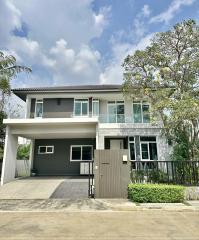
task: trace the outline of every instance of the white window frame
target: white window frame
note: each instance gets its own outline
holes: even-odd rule
[[[93,98],[92,101],[92,116],[97,117],[98,117],[100,113],[99,112],[99,99]],[[93,111],[94,107],[93,108],[94,102],[97,102],[98,104],[98,115],[94,115]]]
[[[70,148],[70,162],[82,162],[89,161],[93,161],[93,145],[71,145]],[[91,147],[92,151],[92,159],[90,160],[82,160],[82,150],[83,147]],[[81,149],[81,155],[80,153],[81,157],[80,156],[81,159],[79,160],[73,160],[72,157],[72,148],[74,147],[80,147]]]
[[[151,105],[147,102],[143,100],[138,101],[140,100],[136,101],[132,102],[132,109],[133,123],[135,123],[134,121],[134,104],[140,104],[141,106],[141,121],[142,122],[138,123],[135,124],[140,124],[140,123],[144,124],[149,124],[150,122],[149,120],[149,123],[144,123],[143,118],[143,110],[142,106],[144,105],[148,105],[149,107],[149,116],[150,114]]]
[[[135,136],[129,136],[128,139],[129,153],[129,157],[130,161],[136,161],[136,151],[135,140]],[[133,160],[131,159],[130,148],[130,143],[134,143],[134,147],[135,159]],[[134,137],[134,140],[132,141],[130,141],[130,137]]]
[[[74,106],[73,110],[74,108],[73,115],[73,116],[78,117],[88,117],[89,115],[89,98],[75,98],[74,101]],[[87,115],[82,115],[82,102],[78,100],[88,101],[87,102]],[[75,105],[76,107],[75,103],[77,102],[81,102],[81,114],[80,115],[76,115],[75,112],[76,108]]]
[[[38,154],[54,154],[54,146],[52,145],[46,145],[44,146],[39,146],[38,149]],[[40,152],[40,148],[42,147],[45,147],[46,148],[46,152]],[[50,147],[52,148],[52,151],[51,152],[47,151],[47,148]]]
[[[43,118],[43,99],[36,99],[35,103],[35,107],[34,118]],[[37,117],[36,114],[37,103],[42,103],[42,116],[41,117]]]
[[[124,124],[125,122],[125,101],[123,100],[114,100],[112,101],[108,101],[107,104],[107,121],[109,118],[109,105],[115,105],[116,107],[116,111],[117,109],[117,105],[121,105],[123,104],[119,102],[123,102],[124,108]],[[118,123],[118,115],[116,112],[116,122],[114,123]],[[109,103],[110,102],[112,103]],[[108,122],[109,124],[109,121]]]
[[[157,161],[158,159],[158,147],[157,140],[157,136],[139,136],[140,146],[140,157],[141,161],[154,161],[156,160],[151,160],[150,157],[149,144],[150,143],[156,143],[157,151]],[[147,159],[142,159],[142,149],[141,145],[142,143],[147,144],[148,156],[150,158]],[[156,137],[156,141],[141,141],[140,138],[143,137]]]

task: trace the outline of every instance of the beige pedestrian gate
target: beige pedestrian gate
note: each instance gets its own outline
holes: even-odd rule
[[[94,171],[95,193],[95,198],[127,198],[127,187],[130,180],[130,166],[129,155],[128,150],[116,149],[112,150],[95,150],[94,157]]]

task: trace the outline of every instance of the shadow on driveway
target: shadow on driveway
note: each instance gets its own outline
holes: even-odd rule
[[[73,199],[71,200],[80,199],[87,199],[88,197],[88,178],[69,178],[67,179],[66,179],[62,182],[59,185],[55,190],[50,197],[52,199]]]

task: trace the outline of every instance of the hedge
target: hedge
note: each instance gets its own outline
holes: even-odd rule
[[[177,185],[157,184],[129,184],[128,187],[128,196],[132,201],[136,202],[145,203],[143,202],[158,203],[170,203],[183,202],[184,200],[184,192],[185,188],[182,186]]]

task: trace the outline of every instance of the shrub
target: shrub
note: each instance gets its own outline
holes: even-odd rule
[[[168,182],[168,175],[162,171],[160,170],[155,169],[155,170],[150,171],[149,173],[149,177],[148,181],[150,182],[157,183],[164,183]]]
[[[19,146],[17,150],[17,159],[20,160],[27,160],[29,159],[30,151],[30,144],[27,144],[23,145],[19,145]]]
[[[182,186],[176,185],[156,184],[129,184],[128,189],[128,195],[131,200],[135,202],[139,202],[141,203],[145,202],[158,203],[168,203],[183,202],[184,198],[184,189],[186,189]]]

